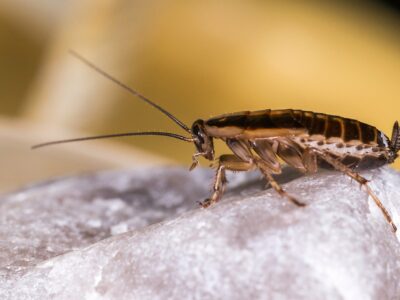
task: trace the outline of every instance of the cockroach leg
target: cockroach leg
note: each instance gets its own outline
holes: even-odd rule
[[[197,167],[199,163],[198,158],[200,156],[202,156],[206,154],[201,152],[198,152],[192,155],[192,163],[189,169],[189,171],[191,171]]]
[[[266,139],[262,140],[256,140],[251,142],[251,146],[254,151],[258,155],[261,160],[260,162],[258,162],[259,168],[262,161],[262,167],[267,169],[270,173],[275,174],[280,174],[281,172],[281,166],[279,160],[274,151],[273,147],[277,149],[278,142],[276,141],[272,141]]]
[[[223,165],[219,165],[216,173],[215,180],[213,186],[213,193],[210,198],[208,198],[202,202],[200,202],[200,205],[204,208],[206,208],[215,203],[222,197],[227,182],[225,172],[225,168]]]
[[[305,149],[303,153],[303,158],[302,156],[303,163],[307,171],[307,173],[316,173],[318,169],[317,160],[317,158],[316,154],[309,149]]]
[[[264,174],[268,181],[278,194],[285,197],[294,204],[301,207],[306,206],[306,204],[298,200],[294,197],[285,191],[276,181],[271,174],[267,173]]]
[[[393,232],[397,232],[397,228],[394,223],[389,213],[377,196],[372,191],[368,184],[368,180],[363,177],[339,161],[328,154],[324,152],[316,150],[316,154],[322,159],[330,164],[336,169],[344,173],[350,177],[358,182],[361,186],[365,187],[368,194],[373,199],[375,203],[380,209],[388,223],[391,225]]]
[[[289,165],[304,173],[307,171],[303,161],[303,150],[299,147],[300,146],[288,138],[277,138],[277,155]]]
[[[253,163],[243,161],[234,155],[221,155],[218,160],[218,164],[215,179],[213,186],[213,193],[210,197],[199,204],[204,208],[206,208],[211,205],[217,202],[222,196],[224,192],[227,182],[226,177],[225,170],[236,171],[247,171],[253,168]]]
[[[267,181],[277,193],[281,196],[286,197],[289,201],[298,206],[302,207],[306,205],[306,204],[298,200],[294,197],[285,191],[273,177],[271,173],[263,166],[263,162],[259,160],[255,160],[258,167],[265,177]]]

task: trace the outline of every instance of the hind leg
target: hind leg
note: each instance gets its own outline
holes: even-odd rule
[[[388,223],[391,225],[393,232],[396,232],[397,228],[394,223],[389,213],[377,196],[374,194],[368,184],[368,180],[363,177],[339,161],[328,154],[317,150],[314,152],[322,159],[333,166],[336,169],[344,173],[352,178],[362,185],[361,186],[365,187],[367,192],[371,197],[380,209]]]

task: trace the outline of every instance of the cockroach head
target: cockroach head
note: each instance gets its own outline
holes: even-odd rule
[[[196,121],[195,121],[192,126],[191,128],[191,132],[197,151],[198,154],[204,157],[209,160],[213,160],[214,158],[214,151],[213,140],[206,132],[204,122],[204,121],[200,119]]]

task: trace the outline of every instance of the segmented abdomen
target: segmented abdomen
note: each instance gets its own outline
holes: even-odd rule
[[[372,126],[352,119],[345,118],[338,116],[299,110],[286,109],[284,110],[265,110],[252,112],[248,111],[224,115],[212,118],[206,121],[207,126],[215,128],[233,128],[242,130],[244,132],[249,132],[268,129],[305,129],[309,136],[320,135],[326,139],[333,138],[340,138],[343,142],[356,141],[365,144],[373,144],[379,147],[388,147],[388,139],[383,133]]]
[[[344,142],[355,141],[359,141],[364,144],[376,144],[380,147],[387,147],[389,139],[380,131],[373,126],[364,123],[353,119],[344,118],[339,116],[311,112],[298,110],[293,110],[292,113],[294,118],[307,129],[310,135],[322,135],[327,139],[334,137],[339,138]]]

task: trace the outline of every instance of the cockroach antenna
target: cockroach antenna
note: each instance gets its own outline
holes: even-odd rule
[[[130,136],[164,136],[181,140],[188,142],[192,142],[195,140],[192,138],[190,138],[176,134],[172,133],[164,132],[130,132],[126,133],[123,133],[103,135],[84,137],[70,139],[60,140],[53,141],[39,144],[32,146],[31,149],[35,149],[53,145],[75,142],[91,140],[99,139],[103,139],[119,137]]]
[[[189,133],[192,133],[188,126],[174,116],[163,108],[141,94],[132,88],[123,83],[101,69],[83,57],[73,50],[69,50],[69,53],[97,72],[124,89],[141,100],[147,103],[155,108],[164,114],[168,117],[183,129]],[[90,140],[111,138],[129,136],[164,136],[177,139],[188,142],[194,142],[193,138],[186,137],[178,134],[166,132],[160,132],[132,132],[102,135],[68,139],[52,141],[39,144],[32,146],[31,149],[35,149],[53,145]]]
[[[152,106],[164,114],[168,117],[183,129],[189,133],[191,133],[190,128],[181,121],[174,116],[163,108],[146,97],[141,94],[137,91],[123,83],[104,71],[73,50],[69,50],[69,53],[97,72],[113,82],[121,87],[133,95]]]

